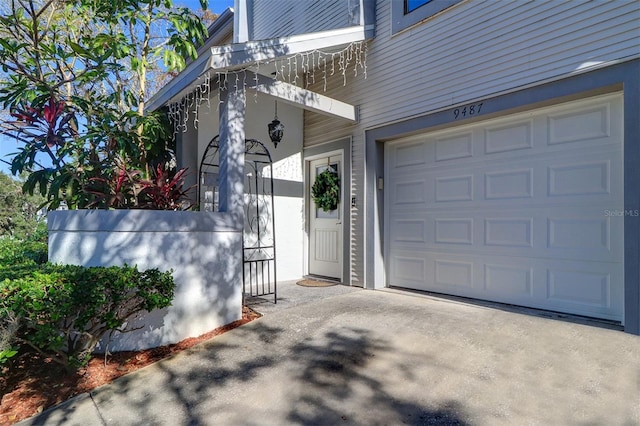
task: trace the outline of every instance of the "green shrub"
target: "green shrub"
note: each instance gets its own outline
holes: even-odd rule
[[[5,267],[11,267],[22,264],[42,264],[47,263],[48,255],[47,231],[46,226],[38,230],[33,234],[25,239],[16,239],[8,237],[4,237],[0,238],[0,268]]]
[[[162,273],[156,269],[138,271],[137,267],[87,267],[46,264],[42,265],[26,264],[18,267],[0,269],[0,327],[14,317],[19,318],[19,328],[16,338],[16,342],[28,345],[63,365],[73,368],[81,366],[86,362],[100,340],[108,333],[114,330],[126,332],[128,323],[137,313],[170,306],[175,286],[171,272]]]

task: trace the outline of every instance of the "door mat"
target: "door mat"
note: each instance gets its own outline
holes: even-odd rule
[[[327,287],[337,285],[337,283],[335,282],[325,281],[310,279],[304,279],[302,280],[297,282],[297,286],[298,285],[306,287]]]

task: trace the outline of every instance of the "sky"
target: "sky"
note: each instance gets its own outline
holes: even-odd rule
[[[10,166],[2,161],[10,161],[11,156],[7,157],[7,155],[11,154],[17,151],[18,146],[15,141],[3,136],[0,136],[0,171],[10,175]],[[209,9],[214,13],[220,14],[229,7],[233,7],[234,3],[234,0],[209,0]],[[180,6],[186,6],[192,9],[196,10],[200,8],[200,0],[174,0],[174,4]]]
[[[234,3],[234,0],[209,0],[209,10],[215,13],[220,14],[229,7],[233,7]],[[174,4],[179,5],[183,5],[188,7],[192,9],[200,9],[200,4],[199,0],[174,0]]]

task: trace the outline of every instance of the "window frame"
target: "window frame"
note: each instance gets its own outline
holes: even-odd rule
[[[424,4],[409,12],[405,12],[408,6],[406,0],[388,0],[391,2],[392,12],[392,34],[396,34],[444,10],[460,2],[462,0],[432,0]]]
[[[405,14],[411,13],[413,12],[419,8],[433,1],[434,0],[421,0],[423,3],[415,7],[414,9],[410,10],[409,9],[409,2],[412,0],[404,0]]]

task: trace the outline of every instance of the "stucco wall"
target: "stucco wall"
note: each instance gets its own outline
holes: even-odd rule
[[[128,210],[108,211],[81,210],[51,212],[48,217],[49,237],[49,258],[51,262],[90,266],[137,265],[139,269],[157,268],[163,271],[172,269],[176,287],[174,300],[171,307],[142,315],[132,326],[142,328],[133,332],[113,335],[108,347],[110,351],[136,350],[174,343],[189,337],[194,337],[241,318],[242,310],[242,264],[241,259],[242,231],[227,215],[219,213]]]
[[[303,180],[303,162],[301,154],[303,142],[303,110],[282,102],[278,103],[278,117],[285,126],[283,141],[275,148],[270,140],[267,131],[267,124],[274,119],[275,100],[267,95],[250,93],[247,97],[245,130],[247,139],[256,139],[262,142],[269,151],[273,162],[274,193],[276,233],[276,260],[278,281],[300,279],[303,274],[304,231]],[[181,154],[187,158],[193,155],[194,147],[197,146],[197,162],[198,166],[211,139],[219,133],[219,124],[217,105],[217,91],[213,92],[210,104],[203,103],[199,110],[199,117],[197,130],[190,124],[188,132],[182,134],[178,146],[185,146]]]

